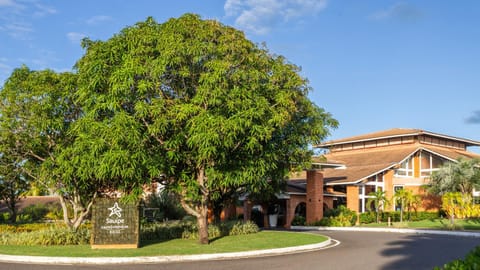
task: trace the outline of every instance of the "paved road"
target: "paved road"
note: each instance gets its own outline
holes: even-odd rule
[[[342,242],[338,246],[328,249],[304,253],[258,258],[218,261],[132,265],[54,265],[0,264],[0,269],[19,270],[49,270],[70,269],[93,270],[105,269],[112,270],[125,270],[129,269],[149,270],[176,269],[189,270],[213,270],[222,269],[237,270],[259,269],[263,270],[276,269],[284,270],[323,269],[332,270],[336,269],[347,270],[352,269],[359,270],[364,269],[373,270],[377,269],[382,270],[412,270],[431,269],[435,266],[439,266],[454,259],[464,257],[471,249],[480,244],[480,238],[472,238],[448,236],[403,234],[395,233],[367,232],[320,232]]]

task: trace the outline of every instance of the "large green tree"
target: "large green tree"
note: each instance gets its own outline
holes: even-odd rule
[[[96,127],[77,129],[79,138],[103,138],[120,137],[121,141],[111,141],[100,153],[107,153],[111,144],[121,153],[134,153],[139,156],[116,161],[135,171],[125,177],[120,170],[111,170],[111,166],[104,166],[105,178],[121,179],[131,183],[160,179],[181,196],[182,205],[188,213],[197,217],[201,243],[208,243],[207,220],[208,204],[229,190],[246,189],[257,191],[276,184],[284,179],[293,164],[301,168],[310,161],[311,153],[309,145],[319,143],[338,124],[330,115],[309,100],[308,95],[310,88],[306,79],[300,76],[298,67],[246,39],[243,33],[213,20],[202,20],[197,15],[187,14],[160,24],[151,18],[126,28],[106,41],[83,40],[85,54],[76,64],[79,77],[78,101],[82,104],[85,114],[83,121]],[[120,122],[127,126],[127,130],[109,129],[109,125]],[[137,166],[128,166],[132,162]]]

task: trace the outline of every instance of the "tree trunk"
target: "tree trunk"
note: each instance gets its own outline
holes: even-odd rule
[[[209,243],[208,232],[208,227],[207,214],[201,214],[197,219],[198,228],[199,232],[199,243],[202,244],[207,244]],[[208,211],[200,211],[205,213]]]
[[[70,228],[75,231],[78,229],[90,212],[93,204],[93,202],[97,195],[97,193],[95,193],[86,208],[81,203],[80,197],[78,195],[74,195],[75,199],[69,199],[59,194],[59,198],[63,213],[63,218],[66,225]],[[68,206],[69,202],[71,204],[73,213],[73,218],[70,218],[69,208]]]

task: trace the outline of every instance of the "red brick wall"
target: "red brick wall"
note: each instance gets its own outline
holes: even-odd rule
[[[314,170],[307,171],[306,202],[306,220],[307,224],[312,223],[321,219],[322,219],[323,215],[323,175],[320,171]]]

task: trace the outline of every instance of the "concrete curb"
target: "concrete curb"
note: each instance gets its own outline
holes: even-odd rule
[[[302,226],[292,226],[291,230],[308,231],[346,231],[369,232],[388,232],[397,233],[420,234],[448,235],[452,236],[475,237],[480,237],[480,232],[464,231],[455,231],[420,229],[412,229],[390,228],[378,228],[356,227],[324,227]]]
[[[268,256],[272,256],[290,253],[294,253],[310,251],[328,248],[328,247],[337,245],[338,241],[336,241],[329,238],[322,243],[291,247],[263,250],[259,250],[239,252],[208,254],[188,255],[157,256],[145,257],[91,257],[87,258],[81,257],[54,257],[28,256],[0,255],[0,262],[39,264],[87,264],[92,265],[99,264],[138,264],[161,263],[174,262],[197,261],[212,260],[235,259]]]

